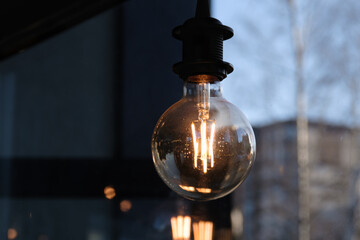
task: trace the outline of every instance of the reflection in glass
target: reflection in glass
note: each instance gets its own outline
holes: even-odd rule
[[[213,222],[209,221],[201,221],[197,222],[194,222],[193,224],[194,240],[212,240],[213,238]]]
[[[99,233],[101,232],[95,231],[90,231],[88,235],[88,236],[87,240],[103,240],[104,238],[103,234]]]
[[[193,186],[189,186],[179,185],[179,187],[186,191],[191,192],[207,193],[211,193],[212,190],[209,188],[194,188]]]
[[[191,227],[191,218],[188,216],[179,216],[175,217],[172,217],[171,220],[171,224],[173,240],[188,240],[190,239]]]
[[[44,234],[43,234],[39,235],[39,236],[37,240],[49,240],[48,236]]]
[[[231,212],[231,221],[232,229],[234,237],[241,237],[241,236],[243,232],[243,221],[244,221],[242,212],[240,208],[234,208]]]
[[[216,234],[215,239],[220,240],[232,240],[233,238],[232,230],[227,228],[222,228],[224,229],[220,229],[216,230]],[[238,239],[240,238],[236,238],[234,239]]]

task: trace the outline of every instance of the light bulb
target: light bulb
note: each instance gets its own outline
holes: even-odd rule
[[[157,172],[165,183],[174,191],[185,198],[193,200],[210,200],[219,198],[230,193],[244,181],[253,163],[255,156],[255,138],[253,130],[247,119],[239,109],[222,97],[220,82],[214,80],[215,76],[205,75],[195,75],[184,82],[184,95],[182,99],[170,107],[160,118],[155,128],[152,139],[152,151],[153,159]]]

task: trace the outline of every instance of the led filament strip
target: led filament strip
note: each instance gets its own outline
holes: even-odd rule
[[[202,164],[202,168],[204,173],[207,173],[208,169],[208,160],[210,163],[210,168],[214,168],[214,148],[215,126],[216,128],[214,121],[211,125],[210,137],[208,139],[207,134],[207,121],[205,120],[206,121],[201,121],[200,128],[200,138],[198,142],[197,138],[196,129],[194,121],[191,125],[193,139],[194,149],[194,168],[198,168],[198,159]]]
[[[206,82],[203,82],[198,84],[196,91],[197,91],[197,98],[198,116],[198,120],[192,122],[191,126],[192,134],[194,149],[194,168],[202,169],[203,173],[207,173],[209,164],[212,169],[214,166],[214,148],[215,126],[215,120],[209,120],[210,114],[210,83]],[[200,137],[198,140],[197,129],[200,133]],[[208,134],[208,127],[210,127],[210,134]],[[198,166],[200,165],[198,162],[202,163],[202,166]]]

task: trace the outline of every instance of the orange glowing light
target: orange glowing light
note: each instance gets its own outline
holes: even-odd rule
[[[195,126],[193,122],[191,125],[193,138],[194,148],[194,168],[197,168],[197,164],[198,148],[198,144],[196,140],[197,139],[196,137]]]
[[[179,185],[179,187],[186,191],[193,192],[206,193],[210,193],[213,191],[209,188],[196,188],[192,186]]]
[[[213,191],[209,188],[196,188],[196,191],[202,193],[210,193]]]
[[[114,188],[110,186],[108,186],[104,188],[104,194],[107,199],[112,199],[116,196],[116,192]]]
[[[212,240],[213,238],[213,222],[209,221],[198,221],[200,222],[193,223],[194,239],[195,240]]]
[[[8,231],[8,239],[12,240],[16,238],[18,235],[17,231],[15,229],[11,228],[9,228]]]
[[[199,158],[202,164],[202,171],[207,174],[208,169],[208,165],[210,165],[210,169],[214,167],[214,148],[215,126],[216,128],[215,123],[211,124],[210,136],[208,138],[207,135],[207,121],[205,120],[206,121],[201,121],[200,128],[200,139],[198,143],[198,141],[196,133],[196,128],[194,122],[191,125],[194,149],[194,168],[198,168],[198,162]]]
[[[195,188],[192,186],[179,185],[180,187],[181,188],[186,191],[193,192],[195,192]]]
[[[178,217],[173,217],[171,218],[171,222],[172,234],[173,240],[190,240],[191,228],[191,218],[188,216],[176,216]]]
[[[127,212],[131,210],[132,206],[132,205],[131,201],[127,200],[122,200],[120,203],[120,210],[123,212]]]

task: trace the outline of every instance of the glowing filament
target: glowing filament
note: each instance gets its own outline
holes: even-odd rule
[[[203,170],[205,174],[207,171],[207,147],[206,130],[206,122],[201,121],[201,159],[203,163]]]
[[[188,240],[190,239],[191,227],[191,218],[188,216],[179,216],[175,217],[172,217],[171,220],[171,224],[173,240]]]
[[[197,168],[197,161],[198,149],[198,145],[196,140],[196,136],[195,127],[194,123],[191,124],[192,130],[193,139],[194,147],[194,168]]]
[[[210,137],[208,137],[207,130],[207,121],[201,121],[200,128],[200,138],[198,142],[195,126],[194,122],[191,125],[192,133],[194,149],[194,168],[198,168],[198,160],[200,160],[202,164],[202,172],[207,173],[209,164],[212,169],[214,166],[214,147],[215,127],[215,123],[212,123],[211,126]]]

